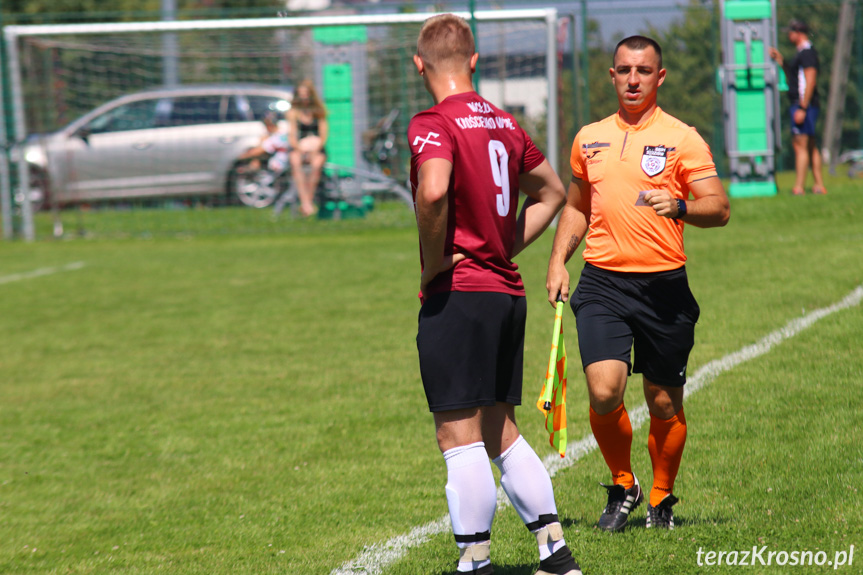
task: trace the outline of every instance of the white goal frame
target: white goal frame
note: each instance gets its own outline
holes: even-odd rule
[[[322,16],[311,17],[165,21],[134,23],[106,23],[8,26],[3,29],[7,52],[9,87],[12,99],[15,142],[22,142],[27,135],[18,42],[19,38],[26,36],[152,32],[167,32],[239,29],[261,29],[421,23],[437,13],[415,13],[410,14]],[[540,9],[454,12],[469,21],[473,19],[479,22],[498,22],[528,20],[544,21],[546,29],[547,122],[547,157],[553,167],[558,165],[557,89],[556,35],[557,29],[557,8],[542,8]],[[23,192],[21,207],[22,231],[25,240],[32,241],[36,238],[29,192],[29,171],[23,158],[19,158],[17,164],[18,185]],[[0,193],[4,198],[2,205],[3,213],[4,235],[11,238],[12,206],[5,199],[11,197],[8,157],[0,153]],[[5,145],[5,133],[0,133],[0,145]]]

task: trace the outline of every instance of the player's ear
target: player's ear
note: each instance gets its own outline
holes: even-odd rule
[[[413,61],[417,69],[419,74],[422,76],[424,73],[424,64],[422,60],[418,54],[414,54],[413,59]]]
[[[475,73],[479,55],[476,51],[471,57],[469,61],[470,65],[470,69],[471,73]]]
[[[663,68],[659,70],[657,87],[662,85],[666,76],[666,70],[667,69]]]
[[[611,68],[609,68],[609,72],[612,83],[613,84],[614,84],[615,76],[615,71],[613,67]]]

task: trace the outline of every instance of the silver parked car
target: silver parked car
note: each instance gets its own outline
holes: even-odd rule
[[[248,203],[235,181],[237,161],[243,152],[258,144],[265,132],[262,120],[269,113],[284,114],[290,107],[293,91],[261,85],[230,85],[184,86],[140,92],[123,96],[102,105],[54,133],[30,136],[22,149],[31,173],[31,197],[37,205],[66,205],[103,200],[146,199],[183,196],[235,196]]]

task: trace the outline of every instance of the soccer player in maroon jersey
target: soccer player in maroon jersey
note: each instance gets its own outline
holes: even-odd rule
[[[423,385],[435,423],[437,439],[447,467],[446,493],[455,540],[460,551],[458,573],[493,574],[489,551],[491,526],[496,506],[496,489],[489,458],[500,468],[502,487],[527,527],[537,538],[540,560],[538,575],[581,575],[563,536],[549,476],[538,456],[521,436],[515,421],[515,406],[521,404],[523,352],[526,306],[524,288],[513,257],[543,233],[565,201],[565,190],[554,170],[511,115],[498,109],[474,92],[471,81],[478,57],[470,28],[463,19],[447,13],[428,19],[420,32],[414,62],[436,104],[413,118],[407,130],[412,153],[411,180],[416,208],[422,267],[420,285],[422,305],[419,316],[417,341]],[[519,189],[528,196],[517,216]]]

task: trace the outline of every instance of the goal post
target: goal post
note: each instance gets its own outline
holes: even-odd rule
[[[163,39],[167,33],[175,36],[180,84],[216,84],[222,82],[250,82],[282,86],[296,84],[304,77],[312,77],[331,113],[339,138],[333,143],[342,162],[361,162],[362,133],[397,106],[402,112],[399,127],[403,131],[410,116],[432,104],[410,62],[420,24],[436,13],[323,16],[311,17],[8,26],[4,28],[14,142],[23,142],[31,132],[52,132],[116,96],[162,85],[167,66]],[[479,92],[500,107],[512,111],[521,119],[542,127],[544,134],[532,134],[544,141],[545,153],[553,167],[558,165],[557,38],[558,25],[556,8],[454,12],[459,16],[475,22],[480,65]],[[35,239],[30,173],[26,159],[15,157],[22,234],[27,241]],[[340,31],[363,29],[363,34],[348,34],[351,42],[339,43]],[[0,177],[7,181],[12,173],[3,156]],[[12,190],[8,181],[3,182],[2,190]],[[9,208],[3,203],[5,223]]]

